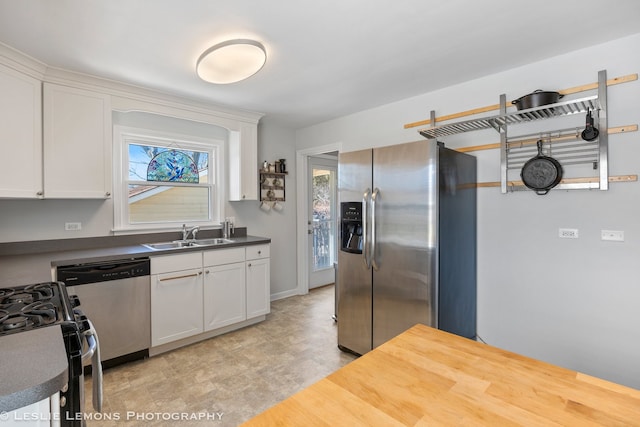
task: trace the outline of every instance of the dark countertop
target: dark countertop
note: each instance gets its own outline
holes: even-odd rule
[[[49,281],[54,279],[53,273],[58,266],[78,264],[92,262],[109,261],[188,252],[192,251],[213,250],[238,246],[270,243],[270,238],[251,236],[231,237],[232,242],[213,246],[195,247],[188,247],[176,249],[160,250],[153,250],[141,244],[137,244],[89,249],[54,251],[38,253],[0,256],[0,287],[9,287]]]
[[[0,336],[0,380],[0,412],[11,411],[40,401],[60,391],[68,381],[68,363],[60,325],[56,325],[18,333]]]
[[[50,396],[60,390],[67,381],[67,360],[60,326],[52,326],[0,337],[0,412],[9,411],[32,404]],[[52,281],[56,267],[66,265],[163,255],[196,251],[211,250],[250,245],[270,243],[270,238],[244,235],[230,238],[231,242],[212,246],[191,247],[163,250],[153,250],[141,244],[135,244],[108,247],[26,253],[0,256],[0,288]]]

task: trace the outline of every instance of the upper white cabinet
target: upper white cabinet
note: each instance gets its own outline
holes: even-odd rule
[[[0,42],[0,146],[5,154],[3,179],[0,185],[0,198],[104,199],[112,196],[112,112],[137,111],[213,125],[228,130],[228,196],[229,200],[258,200],[257,157],[257,126],[262,114],[228,109],[112,81],[52,68],[5,47]]]
[[[44,192],[45,198],[62,198],[66,199],[83,198],[108,199],[111,195],[112,177],[112,152],[111,147],[112,133],[111,104],[109,95],[81,89],[44,82],[43,88]]]
[[[42,95],[41,82],[34,78],[4,66],[0,64],[0,116],[2,120],[0,127],[0,147],[4,155],[2,179],[0,183],[0,197],[15,198],[37,198],[42,196],[42,122],[41,115]]]
[[[241,126],[239,131],[231,131],[229,138],[229,201],[254,200],[258,200],[258,178],[257,171],[258,167],[257,152],[257,124],[245,124]]]

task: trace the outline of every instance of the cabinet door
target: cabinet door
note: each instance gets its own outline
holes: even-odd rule
[[[270,312],[270,258],[259,259],[246,261],[247,317],[247,319],[266,314]]]
[[[230,132],[229,143],[229,200],[233,201],[248,200],[258,200],[258,179],[257,140],[257,124],[247,124],[241,126],[240,130]]]
[[[157,346],[194,335],[203,332],[203,305],[202,298],[203,288],[202,269],[192,269],[152,275],[151,296],[152,346]]]
[[[107,95],[75,88],[45,83],[43,100],[44,138],[44,194],[46,198],[80,198],[99,199],[111,197],[112,173],[111,166],[112,162],[111,137],[112,133],[110,97]]]
[[[204,327],[206,331],[215,329],[242,321],[246,319],[245,294],[246,296],[245,283],[245,262],[235,263],[216,266],[205,267],[204,284]]]
[[[0,115],[1,119],[0,132],[0,148],[3,154],[3,163],[2,180],[0,180],[0,197],[19,198],[36,198],[42,196],[42,112],[41,82],[36,79],[0,65]]]

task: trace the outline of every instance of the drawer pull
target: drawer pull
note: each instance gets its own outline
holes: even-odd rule
[[[166,281],[182,279],[183,278],[196,277],[201,274],[201,272],[197,272],[199,273],[196,273],[185,275],[159,279],[159,281]]]

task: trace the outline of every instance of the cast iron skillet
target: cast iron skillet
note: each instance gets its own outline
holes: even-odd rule
[[[537,90],[512,101],[512,104],[516,106],[517,110],[521,110],[538,107],[544,105],[556,103],[564,96],[558,92],[550,91],[544,91],[539,89]]]
[[[551,157],[543,155],[542,150],[542,140],[537,140],[538,155],[528,160],[524,165],[521,171],[521,177],[525,186],[533,190],[539,195],[545,195],[561,181],[563,173],[562,167],[558,161]]]

